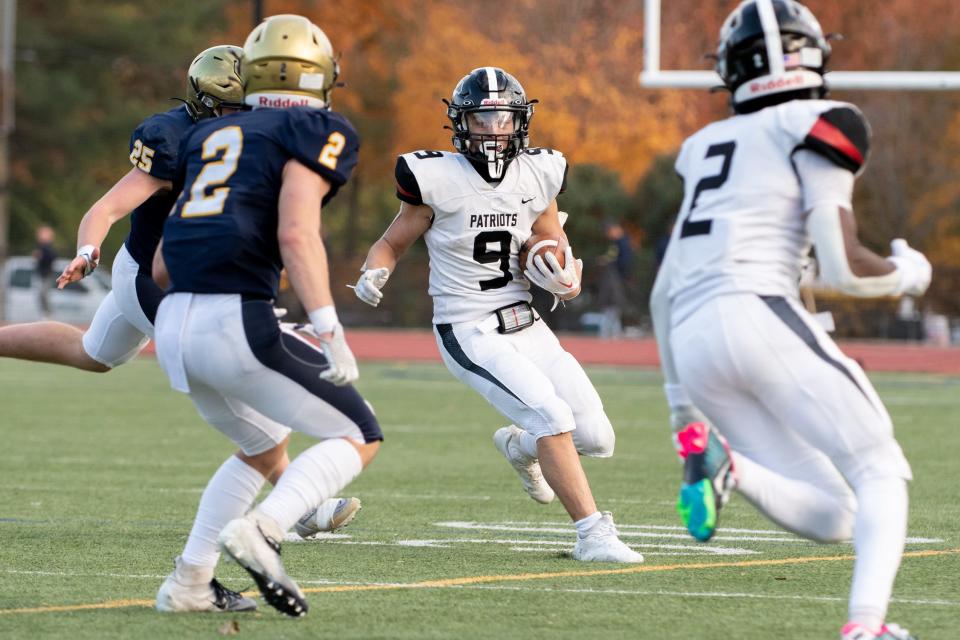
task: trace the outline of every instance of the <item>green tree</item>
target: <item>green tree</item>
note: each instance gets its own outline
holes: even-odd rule
[[[17,43],[16,92],[17,128],[12,139],[11,246],[14,252],[30,249],[33,228],[44,221],[59,231],[59,244],[65,252],[72,251],[76,228],[85,209],[129,169],[128,154],[129,136],[140,120],[152,113],[166,110],[177,104],[168,99],[183,95],[186,69],[196,52],[220,42],[222,0],[199,3],[188,0],[169,0],[154,3],[134,2],[89,3],[83,0],[34,0],[19,3]],[[105,250],[107,257],[123,242],[125,225],[110,234]]]

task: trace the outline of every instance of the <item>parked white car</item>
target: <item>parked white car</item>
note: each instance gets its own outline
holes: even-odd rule
[[[98,306],[111,290],[109,268],[103,265],[87,278],[69,285],[62,290],[58,290],[55,283],[56,277],[69,262],[63,258],[55,261],[52,274],[44,283],[36,273],[34,257],[29,256],[15,256],[8,258],[3,271],[6,287],[3,322],[10,323],[30,322],[43,319],[39,299],[40,286],[49,288],[48,298],[51,312],[49,319],[72,324],[85,325],[90,323]]]

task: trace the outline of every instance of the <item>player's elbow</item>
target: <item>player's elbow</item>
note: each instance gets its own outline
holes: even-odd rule
[[[310,235],[305,229],[298,225],[292,225],[279,228],[277,238],[278,244],[282,251],[298,251],[308,246],[310,242],[317,238]]]

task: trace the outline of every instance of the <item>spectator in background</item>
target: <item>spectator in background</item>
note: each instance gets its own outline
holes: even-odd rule
[[[633,260],[633,252],[629,238],[621,225],[617,222],[610,222],[605,227],[605,234],[609,242],[608,249],[597,261],[601,271],[598,300],[603,316],[599,330],[600,338],[617,338],[623,335],[621,318],[622,310],[626,300],[626,283],[630,277]]]
[[[39,302],[43,318],[47,320],[50,316],[49,293],[53,271],[53,264],[57,257],[57,253],[54,247],[55,234],[52,228],[46,224],[37,228],[36,233],[36,246],[33,252],[33,256],[35,260],[35,270],[41,282],[39,290]]]

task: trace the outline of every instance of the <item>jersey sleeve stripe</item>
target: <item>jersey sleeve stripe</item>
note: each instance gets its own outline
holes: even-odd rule
[[[841,153],[858,166],[863,165],[864,161],[863,155],[854,143],[838,128],[821,117],[809,132],[808,137],[819,141],[831,147]]]

